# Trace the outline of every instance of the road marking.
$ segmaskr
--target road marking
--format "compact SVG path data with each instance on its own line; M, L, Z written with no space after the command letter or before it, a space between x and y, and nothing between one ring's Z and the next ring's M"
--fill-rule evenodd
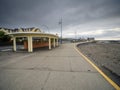
M106 80L117 90L120 90L120 87L113 81L105 74L93 63L92 63L90 59L89 59L84 55L81 53L80 49L75 46L74 47L74 48L82 57L94 67ZM78 49L79 49L79 50L78 51Z

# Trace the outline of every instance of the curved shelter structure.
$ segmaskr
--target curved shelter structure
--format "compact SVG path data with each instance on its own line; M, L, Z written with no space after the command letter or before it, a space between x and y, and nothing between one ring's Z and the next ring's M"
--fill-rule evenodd
M13 50L16 51L16 38L27 38L24 42L24 48L29 50L27 51L29 52L33 52L33 48L44 47L44 46L48 46L49 50L50 48L51 50L52 46L54 47L58 46L58 35L51 34L45 33L39 32L41 31L37 32L39 31L35 32L36 31L32 32L34 31L25 31L23 32L13 32L8 34L11 35L12 35L13 39Z
M9 34L13 36L13 50L16 51L16 38L21 37L19 38L24 37L28 38L27 39L24 43L24 48L29 50L27 51L29 52L33 52L33 48L41 47L44 46L48 46L50 50L52 46L54 47L58 46L58 36L56 35L44 33L38 32L17 32ZM42 38L41 41L40 40L39 42L40 38ZM43 40L45 41L42 41Z

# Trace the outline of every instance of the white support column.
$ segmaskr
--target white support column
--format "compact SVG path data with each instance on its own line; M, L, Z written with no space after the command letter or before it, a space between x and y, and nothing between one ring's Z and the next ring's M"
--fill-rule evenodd
M56 43L57 45L55 46L58 46L58 38L55 40L57 40Z
M28 35L28 52L30 52L30 37Z
M49 49L51 49L51 38L49 38Z
M53 38L53 47L57 46L55 44L55 38Z
M16 51L16 37L13 37L13 51Z
M29 42L30 42L29 36L27 37L28 39L28 52L30 52L30 46Z
M30 52L33 52L33 45L32 40L32 36L30 36Z
M32 38L31 36L28 36L28 52L33 52L33 49Z

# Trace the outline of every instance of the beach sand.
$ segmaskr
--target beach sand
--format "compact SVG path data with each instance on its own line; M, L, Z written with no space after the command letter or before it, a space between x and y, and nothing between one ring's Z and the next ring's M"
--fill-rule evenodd
M115 77L118 81L117 82L120 86L120 43L115 43L111 42L113 43L110 43L106 42L108 43L102 42L94 42L92 43L80 44L79 43L78 48L80 48L80 51L86 56L94 63L100 68L104 71L103 72L107 73L108 75L107 71L108 71L113 74L115 74L111 77L111 76L110 74L111 79L113 76L113 80Z

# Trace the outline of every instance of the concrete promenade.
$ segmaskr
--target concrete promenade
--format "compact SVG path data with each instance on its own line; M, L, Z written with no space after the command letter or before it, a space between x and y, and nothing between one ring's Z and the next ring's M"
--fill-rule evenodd
M4 62L3 60L0 60L0 90L115 90L96 70L86 61L84 60L74 48L74 44L63 44L58 47L51 50L44 50L33 52L35 53L24 54L17 57L8 58L8 60Z

